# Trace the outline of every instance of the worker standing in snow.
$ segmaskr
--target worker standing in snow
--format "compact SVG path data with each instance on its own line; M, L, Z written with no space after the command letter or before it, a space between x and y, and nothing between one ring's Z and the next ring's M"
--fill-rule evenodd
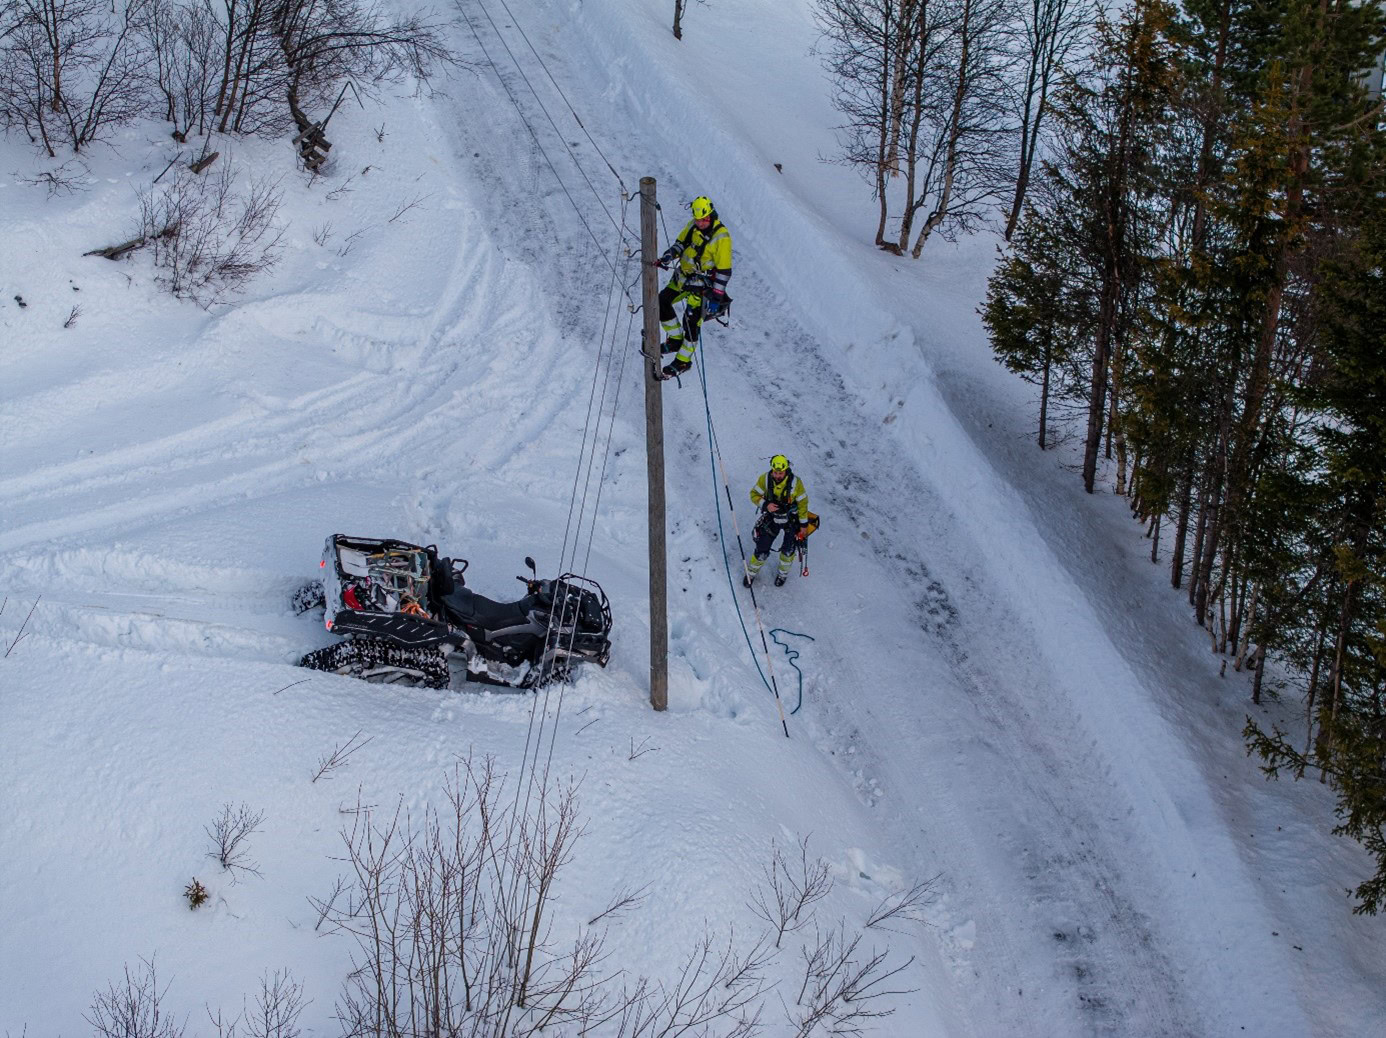
M665 380L689 371L703 320L723 313L731 301L725 290L732 272L732 242L730 232L721 222L711 200L705 196L700 196L691 203L692 218L656 263L665 270L677 264L674 274L659 295L660 318L665 337L661 354L676 353L676 358L661 371ZM681 322L674 307L683 303L683 314Z
M754 553L747 563L742 585L749 588L767 559L776 539L783 535L775 584L780 587L785 583L801 540L806 536L806 526L810 515L806 490L801 480L793 474L787 456L778 454L771 459L769 471L760 476L750 492L750 500L762 511L754 529Z

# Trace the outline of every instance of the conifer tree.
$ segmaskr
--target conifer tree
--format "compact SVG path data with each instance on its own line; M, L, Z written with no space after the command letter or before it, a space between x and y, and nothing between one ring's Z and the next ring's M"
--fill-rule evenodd
M1061 222L1056 218L1041 218L1032 207L988 283L986 303L980 311L998 361L1023 378L1040 386L1037 444L1042 451L1047 445L1050 401L1054 395L1073 396L1082 392L1073 361L1090 334L1093 317L1092 294L1085 288L1081 273L1070 266L1076 254L1058 238Z
M1376 913L1386 902L1386 210L1386 109L1362 90L1361 76L1386 46L1381 6L1340 0L1186 0L1180 22L1156 0L1135 0L1117 26L1104 26L1092 76L1066 84L1054 107L1063 142L1035 189L1053 202L1028 203L1020 233L990 283L984 317L999 359L1031 379L1055 356L1084 368L1089 393L1083 481L1090 492L1103 428L1116 448L1119 490L1125 437L1135 458L1132 511L1151 524L1153 559L1162 517L1175 521L1170 582L1179 587L1186 573L1194 618L1209 631L1213 648L1252 672L1251 697L1259 701L1271 656L1302 684L1310 726L1301 739L1248 724L1245 735L1269 771L1318 769L1338 794L1339 833L1358 839L1376 857L1377 872L1357 886L1357 911Z
M1359 840L1376 859L1376 873L1356 887L1357 912L1375 914L1386 902L1386 218L1378 207L1352 256L1329 266L1323 285L1324 307L1316 376L1297 395L1318 416L1314 431L1318 457L1315 479L1319 503L1308 542L1317 547L1319 572L1330 574L1318 621L1326 653L1324 686L1315 706L1319 732L1307 750L1297 750L1282 731L1268 736L1249 720L1246 735L1272 775L1285 766L1301 776L1307 767L1317 767L1335 782L1340 823L1334 831Z
M1118 23L1099 24L1100 46L1093 84L1071 79L1056 108L1066 142L1057 160L1047 169L1080 217L1086 240L1075 245L1097 272L1096 319L1093 326L1083 480L1089 494L1094 488L1098 452L1108 412L1108 388L1118 382L1125 360L1126 335L1131 326L1131 303L1137 298L1143 255L1152 231L1152 209L1145 203L1153 187L1155 143L1173 86L1171 46L1167 35L1173 12L1163 0L1137 0ZM1118 400L1112 400L1112 414L1117 414Z
M1266 459L1272 415L1266 404L1274 395L1275 361L1296 279L1304 280L1303 259L1312 258L1315 239L1333 233L1335 210L1355 207L1354 196L1366 186L1352 171L1352 157L1371 130L1371 108L1356 79L1382 49L1382 13L1377 7L1336 0L1284 0L1253 104L1240 122L1223 214L1237 237L1233 261L1242 276L1240 313L1246 317L1239 331L1246 348L1246 376L1239 413L1231 427L1226 459L1227 487L1223 518L1230 554L1235 556L1252 508L1250 503L1255 471Z

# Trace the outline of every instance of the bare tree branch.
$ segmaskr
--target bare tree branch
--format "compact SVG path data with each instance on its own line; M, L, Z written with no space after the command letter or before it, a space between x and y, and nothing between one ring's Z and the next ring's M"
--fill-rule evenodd
M320 778L345 765L350 756L371 742L374 737L368 737L358 743L362 733L359 729L346 743L333 749L331 753L319 758L318 767L312 777L311 782L315 783Z
M209 856L217 860L225 870L232 874L233 880L243 873L259 875L258 867L249 857L249 849L246 842L258 829L264 818L264 812L253 812L245 803L236 808L227 802L218 818L204 830L213 842L213 849Z
M939 875L920 882L907 890L894 893L883 899L872 912L864 925L869 928L893 929L883 924L894 920L916 922L925 922L922 910L937 901L936 885Z
M765 883L756 889L749 906L754 914L765 921L773 932L775 948L779 948L785 934L797 931L812 920L811 906L829 893L833 885L828 864L819 858L810 863L807 848L809 839L806 835L800 842L800 858L794 869L786 862L777 844L772 845L772 859L764 869Z
M3 656L7 658L19 642L26 636L25 629L42 596L39 595L26 616L14 638L10 642Z

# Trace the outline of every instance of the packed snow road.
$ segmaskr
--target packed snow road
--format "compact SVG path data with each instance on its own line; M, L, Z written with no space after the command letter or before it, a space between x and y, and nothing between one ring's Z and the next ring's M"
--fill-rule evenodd
M1308 1030L1292 992L1230 964L1281 956L1254 927L1256 897L1206 816L1213 813L1186 757L1143 700L1142 679L1125 666L1079 590L1049 553L1032 518L950 415L911 343L916 333L894 324L882 302L896 286L870 253L808 218L801 193L825 189L803 173L793 186L765 174L758 145L783 131L754 117L821 87L805 52L780 66L761 107L651 71L679 60L764 61L731 33L677 47L638 18L630 26L605 5L538 4L528 38L567 90L604 153L621 170L652 170L659 178L667 234L683 225L678 200L711 193L737 240L733 327L709 327L704 348L711 413L739 503L770 453L789 453L826 525L815 537L812 578L757 590L767 623L814 636L801 661L812 675L802 712L791 718L791 734L812 736L872 805L905 861L938 878L936 997L956 1000L947 1019L979 1035L1301 1033ZM671 521L681 594L671 600L675 681L715 672L708 632L735 646L742 641L727 594L699 381L665 387ZM461 152L484 157L485 168L528 172L492 180L490 219L559 289L547 304L597 332L590 308L572 308L596 274L549 241L582 242L584 234L512 110L510 140L460 118ZM780 16L766 7L746 16L747 35L763 44L773 21L790 20L789 40L805 40L802 10ZM489 67L460 111L508 104ZM496 63L531 125L541 124L513 66ZM611 61L570 62L572 38ZM551 154L569 160L556 138L539 133ZM743 504L736 521L745 539L753 516Z

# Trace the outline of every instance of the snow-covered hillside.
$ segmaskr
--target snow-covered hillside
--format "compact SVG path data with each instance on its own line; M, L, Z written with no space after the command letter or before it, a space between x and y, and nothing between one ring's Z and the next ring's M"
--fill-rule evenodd
M206 1034L206 1007L237 1013L266 970L292 969L309 999L303 1033L329 1035L352 946L318 924L356 805L437 807L458 756L490 755L515 779L540 720L554 736L551 774L578 782L586 832L560 882L554 933L563 944L622 891L650 886L642 904L605 922L609 969L669 982L704 933L750 939L760 923L748 906L776 847L823 858L836 884L816 915L906 965L875 1035L1359 1036L1386 1033L1386 944L1379 921L1352 916L1346 892L1368 866L1358 848L1329 836L1331 799L1318 783L1264 784L1238 737L1249 702L1240 676L1225 678L1113 496L1085 497L1063 454L1033 448L1029 395L992 361L976 314L996 241L931 242L917 263L873 250L874 208L865 185L824 158L836 148L809 0L719 0L693 7L676 42L667 0L462 0L450 40L469 61L430 99L399 92L374 110L345 104L333 119L333 163L313 181L294 169L286 142L225 141L223 161L284 176L285 260L235 305L205 312L156 289L147 255L116 263L81 254L132 236L138 199L177 151L160 126L144 123L90 156L83 190L50 196L30 178L45 165L16 136L0 142L0 599L0 1028L12 1036L82 1035L91 998L142 959L157 961L169 1012ZM527 553L548 573L560 566L600 343L627 314L607 307L612 260L628 285L639 271L617 248L622 199L652 175L672 234L695 194L711 195L735 238L734 318L705 336L705 376L664 385L670 530L670 711L649 710L643 408L633 342L613 357L621 385L587 571L607 589L615 616L613 662L546 696L382 688L291 666L331 636L288 604L332 532L398 537L471 559L471 587L507 599ZM709 410L746 538L750 487L772 453L788 453L825 525L813 538L812 576L757 590L765 626L788 630L805 679L774 657L790 738L745 643L724 557L737 546L708 447ZM227 803L265 815L249 846L259 873L234 879L208 858L207 828ZM769 971L763 1033L794 1035L800 951L791 943ZM928 880L933 895L914 923L861 929L880 902ZM357 735L370 741L318 782L319 761ZM196 875L213 897L193 912L181 892Z

